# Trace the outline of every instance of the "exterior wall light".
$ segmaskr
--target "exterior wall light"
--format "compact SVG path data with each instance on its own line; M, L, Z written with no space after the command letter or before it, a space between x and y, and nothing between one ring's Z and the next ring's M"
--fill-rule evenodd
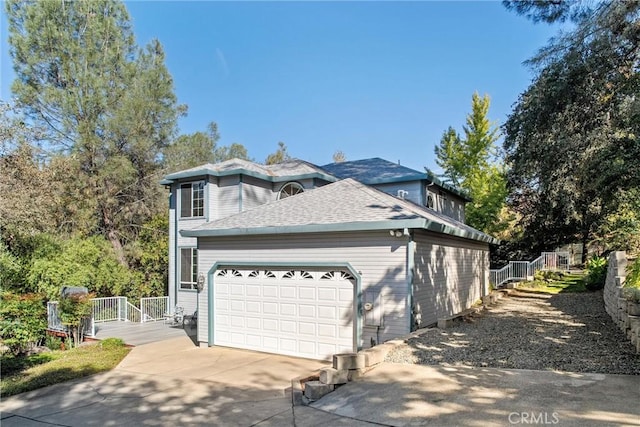
M200 272L198 275L197 280L197 288L198 292L201 292L203 290L205 281L205 277L204 273Z

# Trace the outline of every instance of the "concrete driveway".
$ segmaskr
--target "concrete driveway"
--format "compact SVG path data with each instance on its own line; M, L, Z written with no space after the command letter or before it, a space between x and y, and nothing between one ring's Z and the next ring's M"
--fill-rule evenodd
M2 427L59 425L68 426L112 426L135 425L159 426L180 425L222 425L226 426L279 425L293 425L293 414L290 397L285 390L291 386L291 378L314 371L328 363L324 362L224 348L196 348L187 336L137 347L112 371L26 393L5 399L0 404ZM304 416L305 411L316 411L306 407L299 415Z
M343 386L308 407L292 407L290 395L285 390L290 387L291 378L310 373L328 364L324 362L222 348L196 348L187 336L137 347L112 371L7 398L0 402L2 427L85 426L114 426L131 425L154 426L190 425L223 426L394 426L417 425L454 426L497 426L543 424L566 426L640 425L640 376L557 373L559 372L389 364L381 364L359 380Z

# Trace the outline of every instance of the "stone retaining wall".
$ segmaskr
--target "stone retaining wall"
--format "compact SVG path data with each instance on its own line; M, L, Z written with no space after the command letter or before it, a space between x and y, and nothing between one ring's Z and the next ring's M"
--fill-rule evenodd
M640 316L632 316L628 314L628 306L629 302L623 297L623 286L626 275L627 260L626 253L622 251L618 251L610 254L608 262L608 267L603 296L605 308L606 312L610 315L614 322L631 342L635 345L637 353L640 353Z

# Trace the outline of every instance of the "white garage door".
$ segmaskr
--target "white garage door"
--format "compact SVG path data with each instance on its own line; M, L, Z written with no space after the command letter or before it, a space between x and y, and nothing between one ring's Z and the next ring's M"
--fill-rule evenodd
M214 314L213 318L214 344L219 345L317 359L326 359L337 353L354 351L353 324L355 280L349 273L341 271L277 270L227 268L216 271L214 279Z

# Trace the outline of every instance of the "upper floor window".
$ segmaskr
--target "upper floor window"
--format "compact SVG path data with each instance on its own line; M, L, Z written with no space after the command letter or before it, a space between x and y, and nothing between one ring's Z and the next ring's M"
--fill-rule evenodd
M278 199L281 199L299 194L304 192L304 188L299 183L291 182L284 185L280 190L278 195Z
M181 202L180 215L182 218L191 217L204 217L204 181L199 181L197 182L182 184L180 187L180 204Z
M426 207L431 209L435 209L434 195L431 193L427 193L427 196Z

